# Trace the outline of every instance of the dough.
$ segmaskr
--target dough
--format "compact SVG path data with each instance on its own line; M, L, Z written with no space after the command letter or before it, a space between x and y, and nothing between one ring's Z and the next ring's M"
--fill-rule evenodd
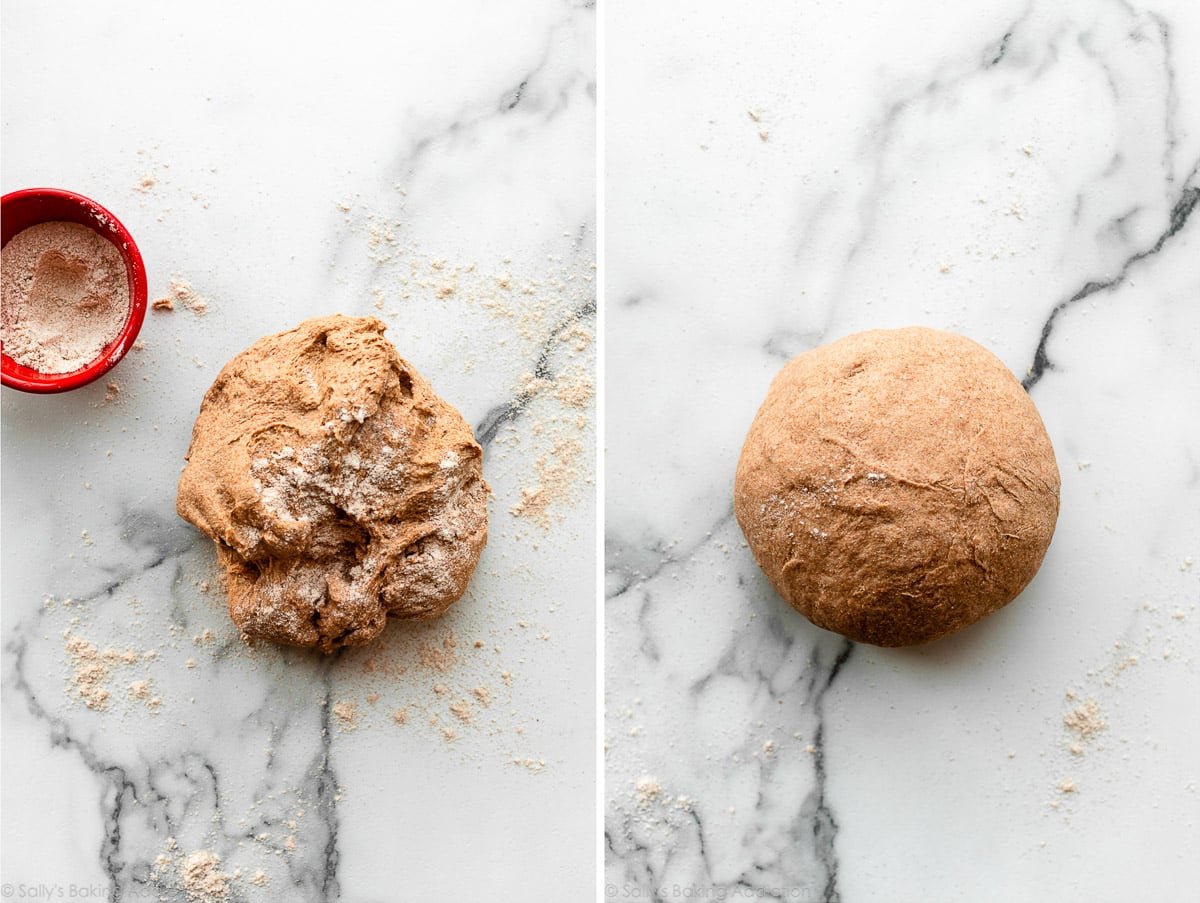
M858 333L795 357L775 378L747 436L735 478L734 511L754 556L776 591L815 624L859 641L886 647L929 642L977 621L1015 598L1036 573L1051 539L1058 514L1060 480L1053 449L1035 406L1016 379L992 353L963 336L916 327Z
M203 399L178 489L177 512L213 539L226 573L230 616L246 636L328 651L369 642L383 630L388 614L408 620L437 617L462 596L486 541L488 488L482 477L482 451L469 426L396 351L384 336L385 324L375 318L335 316L308 320L292 330L263 338L230 360Z

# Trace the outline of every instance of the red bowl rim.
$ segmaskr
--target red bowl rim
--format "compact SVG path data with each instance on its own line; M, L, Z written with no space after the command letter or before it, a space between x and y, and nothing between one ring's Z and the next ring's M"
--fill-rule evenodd
M147 281L143 259L131 234L111 212L92 199L69 190L43 187L23 189L4 194L0 200L0 212L12 202L34 197L59 199L83 208L95 223L105 225L106 229L92 228L116 246L123 258L132 281L132 293L129 316L117 337L109 343L97 358L82 369L64 374L41 374L35 380L14 371L18 364L0 351L0 381L3 385L26 392L43 394L65 392L95 381L114 367L134 344L143 323L147 306Z

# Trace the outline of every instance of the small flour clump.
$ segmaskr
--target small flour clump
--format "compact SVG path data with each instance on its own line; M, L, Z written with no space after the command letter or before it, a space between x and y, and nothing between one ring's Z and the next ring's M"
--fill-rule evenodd
M182 861L180 868L180 877L189 900L204 901L223 901L228 899L230 875L220 870L221 860L217 854L206 850L200 850L187 855Z
M635 788L639 807L646 807L657 801L662 794L662 788L657 779L651 776L642 776L635 781Z
M197 316L204 316L208 311L208 300L196 292L188 281L176 277L171 280L171 293L174 298L180 301Z
M189 281L179 276L174 276L170 280L168 294L153 301L151 305L154 310L165 311L174 311L176 304L184 306L198 317L204 316L208 312L209 306L208 300L197 292Z
M68 222L48 222L32 226L14 235L1 251L2 329L4 353L18 363L47 375L74 372L95 361L105 347L118 337L128 318L131 307L128 272L117 246L85 225Z
M351 731L357 728L358 710L356 701L351 700L347 701L340 701L334 704L331 711L341 724L344 731Z
M1089 699L1068 714L1063 718L1064 726L1081 740L1086 741L1092 739L1098 733L1107 727L1107 723L1102 716L1097 701L1093 699Z
M82 637L75 634L68 633L65 638L66 651L71 658L74 668L72 683L76 693L91 710L102 710L106 707L111 694L109 688L111 669L101 652L92 644Z

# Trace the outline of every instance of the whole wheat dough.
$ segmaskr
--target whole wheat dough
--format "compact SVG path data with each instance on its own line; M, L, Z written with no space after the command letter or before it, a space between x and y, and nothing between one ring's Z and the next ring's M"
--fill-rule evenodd
M245 635L325 651L368 642L382 632L389 614L406 620L437 617L462 596L486 541L488 488L482 477L482 452L469 426L396 351L384 335L385 325L375 318L335 316L308 320L292 330L263 338L230 360L203 399L178 489L177 512L212 538L227 574L229 614Z
M746 438L735 478L734 511L754 556L777 592L814 623L855 640L883 646L902 646L930 641L969 625L1013 600L1034 576L1050 542L1058 514L1060 480L1053 449L1036 408L1017 380L992 353L963 336L922 328L860 332L796 357L776 376Z

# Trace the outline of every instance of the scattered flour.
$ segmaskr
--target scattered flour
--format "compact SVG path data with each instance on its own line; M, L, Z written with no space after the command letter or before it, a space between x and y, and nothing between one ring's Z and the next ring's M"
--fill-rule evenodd
M206 903L210 901L223 901L228 899L230 876L220 870L221 860L217 854L206 850L200 850L187 855L183 858L180 868L180 877L189 900L202 901Z
M1080 740L1087 741L1092 739L1101 731L1107 727L1107 722L1103 719L1096 699L1089 698L1088 700L1067 714L1063 720L1064 726Z
M645 776L638 778L635 782L635 788L639 807L646 807L657 801L662 794L662 787L656 778L649 776Z
M351 731L356 729L358 720L358 708L357 701L351 700L346 701L339 701L332 706L332 713L337 718L341 725L342 731Z
M198 317L205 315L209 309L209 301L197 292L188 280L177 275L170 278L167 294L151 302L152 309L162 311L173 311L177 304L184 306Z

